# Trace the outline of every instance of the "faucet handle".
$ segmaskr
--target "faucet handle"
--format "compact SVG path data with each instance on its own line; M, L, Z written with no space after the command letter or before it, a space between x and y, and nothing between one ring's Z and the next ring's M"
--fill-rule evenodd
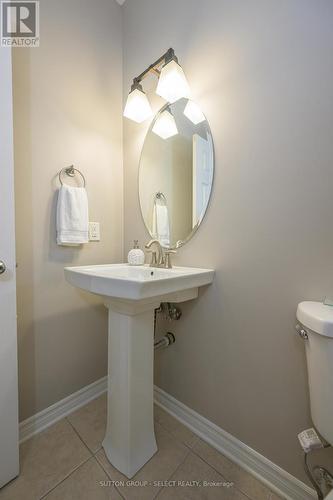
M150 267L157 267L157 252L153 250L146 250L146 253L150 253L151 254L151 258Z
M164 251L165 261L165 267L170 269L171 267L172 269L171 255L178 253L174 250L166 250Z

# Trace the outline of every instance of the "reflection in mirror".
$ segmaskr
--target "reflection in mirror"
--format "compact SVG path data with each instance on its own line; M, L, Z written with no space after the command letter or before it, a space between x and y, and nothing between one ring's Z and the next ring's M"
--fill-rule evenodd
M141 210L145 224L152 238L158 239L163 247L177 248L186 242L194 233L199 226L205 214L211 193L214 168L214 158L213 143L209 125L197 104L187 99L180 100L161 109L153 121L147 134L141 155L139 177L139 194Z

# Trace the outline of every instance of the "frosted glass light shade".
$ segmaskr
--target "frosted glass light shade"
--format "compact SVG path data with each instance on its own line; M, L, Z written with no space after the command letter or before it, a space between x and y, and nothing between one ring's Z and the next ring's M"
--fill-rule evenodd
M153 132L162 138L166 139L175 135L178 134L178 131L175 120L172 114L166 109L157 119L152 129Z
M189 100L186 105L184 110L184 114L192 123L196 125L206 120L206 119L199 106L194 102Z
M138 89L134 89L129 93L125 107L123 115L128 118L138 123L141 123L152 115L152 109L145 93Z
M162 68L157 87L156 92L158 95L162 97L169 102L173 103L181 98L190 96L190 88L185 76L183 70L179 64L176 61L172 60Z

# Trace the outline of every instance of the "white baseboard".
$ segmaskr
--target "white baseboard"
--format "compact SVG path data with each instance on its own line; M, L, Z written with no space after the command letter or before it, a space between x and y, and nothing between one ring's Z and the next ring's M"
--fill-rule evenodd
M105 377L81 389L75 393L61 400L42 411L23 421L19 425L19 433L20 443L24 442L32 436L40 432L53 424L100 395L107 390L107 377Z
M205 418L176 399L155 385L154 390L154 399L157 404L189 428L197 435L231 460L250 473L278 494L288 500L312 500L317 498L314 490L263 456ZM20 423L19 428L20 442L22 443L32 436L40 432L89 402L96 398L107 390L107 377L104 377L56 403L42 411Z
M185 405L155 385L154 392L155 403L157 404L189 428L197 435L231 460L250 473L279 495L288 500L309 500L318 499L314 490L242 442Z

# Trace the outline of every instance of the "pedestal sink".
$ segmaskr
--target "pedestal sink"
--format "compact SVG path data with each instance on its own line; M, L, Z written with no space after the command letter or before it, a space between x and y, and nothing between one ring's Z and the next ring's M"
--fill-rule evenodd
M111 464L130 479L146 463L157 450L153 422L153 372L154 310L163 302L180 302L193 299L198 296L198 287L212 283L214 270L182 267L175 267L171 269L154 268L145 266L130 266L125 264L103 265L72 267L65 268L65 275L68 282L77 287L102 296L105 304L109 311L108 378L108 410L106 435L102 445Z

